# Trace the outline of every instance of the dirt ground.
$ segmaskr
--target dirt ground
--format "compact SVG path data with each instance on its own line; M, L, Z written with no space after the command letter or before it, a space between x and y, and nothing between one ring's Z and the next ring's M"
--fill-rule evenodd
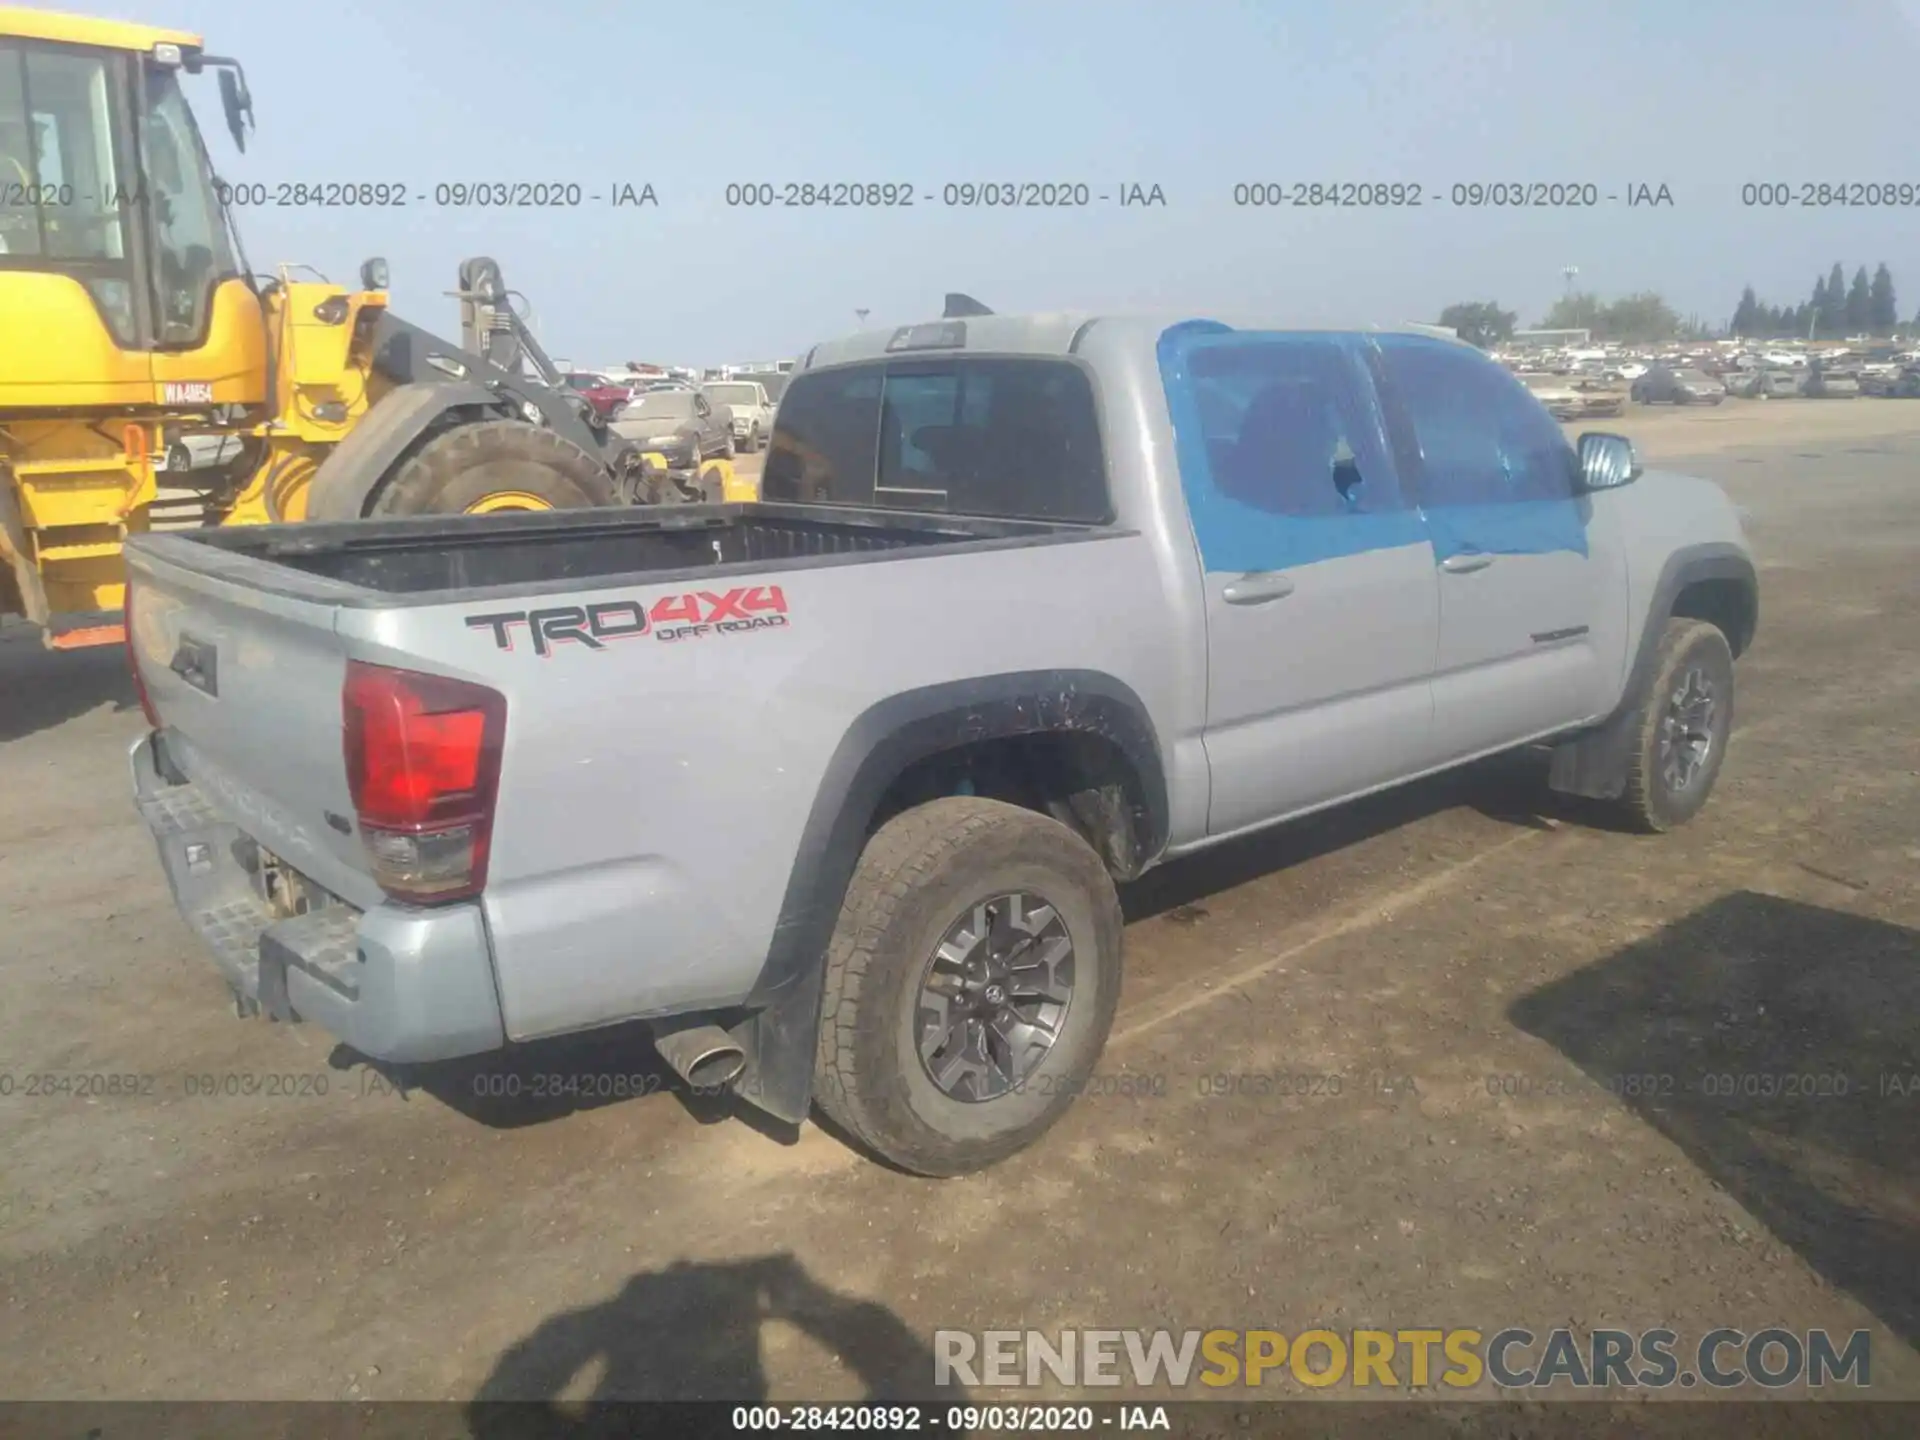
M1749 403L1600 422L1635 435L1649 461L1715 477L1747 508L1764 567L1760 641L1742 665L1738 730L1716 799L1691 828L1656 840L1611 832L1510 761L1412 788L1159 873L1129 893L1128 986L1099 1087L1036 1149L983 1176L938 1184L890 1173L810 1126L793 1145L669 1090L601 1103L492 1098L513 1076L659 1074L627 1031L417 1075L397 1089L308 1029L235 1021L200 946L176 916L130 800L122 755L141 724L115 652L49 656L17 628L0 641L0 1072L0 1396L53 1398L754 1397L830 1399L931 1391L935 1328L1571 1327L1871 1330L1875 1397L1920 1396L1920 624L1920 402ZM127 1075L126 1094L28 1096L28 1076ZM1812 1097L1742 1098L1740 1076L1831 1076ZM1648 1099L1620 1076L1677 1075L1678 1087Z

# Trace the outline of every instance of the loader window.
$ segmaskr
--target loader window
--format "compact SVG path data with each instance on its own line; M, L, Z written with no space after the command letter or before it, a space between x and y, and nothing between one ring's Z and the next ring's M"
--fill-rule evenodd
M151 67L145 74L145 101L139 129L155 248L154 277L158 337L161 347L195 345L205 338L214 288L220 281L238 273L212 183L211 165L189 108L173 71Z
M138 343L126 218L120 202L123 166L117 140L124 61L118 57L74 52L23 42L0 42L0 268L66 273L87 288L112 336L123 346Z

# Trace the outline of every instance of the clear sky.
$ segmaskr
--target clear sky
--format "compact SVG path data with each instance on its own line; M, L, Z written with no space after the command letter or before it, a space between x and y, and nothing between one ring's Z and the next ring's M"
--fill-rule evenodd
M1563 266L1603 297L1652 288L1680 310L1724 324L1746 282L1772 302L1801 300L1831 263L1892 267L1903 318L1920 306L1920 210L1745 208L1744 182L1920 181L1913 98L1920 81L1920 0L965 0L703 0L338 0L320 7L269 0L67 0L61 7L193 29L248 66L260 130L243 157L226 137L210 76L191 83L216 162L230 181L402 181L429 200L400 210L246 209L239 220L255 268L300 260L343 280L371 253L390 259L397 307L443 334L457 324L448 290L461 257L491 253L530 301L547 348L583 366L638 359L694 364L781 357L857 327L935 316L946 290L965 290L999 310L1256 307L1316 323L1430 320L1452 300L1495 299L1533 324L1564 287ZM1165 208L983 211L942 207L945 183L1084 180L1095 194L1159 184ZM1429 204L1410 210L1256 210L1233 205L1236 181L1405 181L1425 186ZM458 181L578 182L586 195L652 183L658 208L436 209L433 186ZM916 204L896 211L728 209L729 182L911 182ZM1483 210L1431 203L1458 181L1590 182L1621 199L1586 211ZM1671 207L1629 208L1629 186L1668 186Z

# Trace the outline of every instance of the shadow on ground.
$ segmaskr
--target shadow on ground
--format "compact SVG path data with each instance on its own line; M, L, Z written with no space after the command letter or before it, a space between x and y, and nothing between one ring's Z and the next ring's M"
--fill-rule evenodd
M1691 1160L1832 1284L1852 1294L1907 1343L1920 1349L1920 1148L1913 1139L1920 1114L1920 930L1759 894L1739 891L1603 961L1522 998L1510 1012L1517 1026L1551 1043L1683 1149Z
M1542 750L1525 750L1501 755L1413 783L1403 785L1171 861L1122 889L1121 899L1128 924L1175 911L1259 878L1365 842L1449 809L1465 807L1505 824L1541 829L1563 822L1615 829L1618 823L1606 805L1560 795L1547 789L1548 755Z
M846 1374L857 1379L863 1400L966 1402L960 1388L936 1389L933 1350L885 1305L842 1295L821 1284L790 1254L776 1254L728 1263L685 1263L631 1277L616 1296L601 1304L554 1315L502 1354L469 1408L472 1433L481 1440L500 1440L524 1434L566 1434L567 1412L575 1403L648 1400L719 1400L753 1405L769 1398L770 1383L762 1355L769 1323L796 1329L834 1360L834 1371L803 1383L798 1400L847 1395ZM499 1402L546 1402L530 1408Z
M22 624L0 624L0 742L22 738L109 704L118 712L138 706L123 646L111 645L63 652L44 649L38 629Z
M533 1041L464 1059L415 1065L397 1065L372 1060L344 1045L335 1046L328 1063L336 1070L364 1065L403 1097L420 1093L491 1129L513 1129L551 1122L570 1114L652 1097L673 1096L701 1123L715 1123L748 1108L724 1092L695 1090L687 1085L659 1057L649 1027L643 1022L627 1022L577 1034Z

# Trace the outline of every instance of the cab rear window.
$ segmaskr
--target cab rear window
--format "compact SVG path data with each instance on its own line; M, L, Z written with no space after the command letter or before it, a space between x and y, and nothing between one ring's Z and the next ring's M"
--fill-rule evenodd
M845 367L797 376L782 397L760 489L767 500L931 511L985 517L1105 523L1112 517L1093 393L1085 373L1074 364L1046 359L958 357Z

